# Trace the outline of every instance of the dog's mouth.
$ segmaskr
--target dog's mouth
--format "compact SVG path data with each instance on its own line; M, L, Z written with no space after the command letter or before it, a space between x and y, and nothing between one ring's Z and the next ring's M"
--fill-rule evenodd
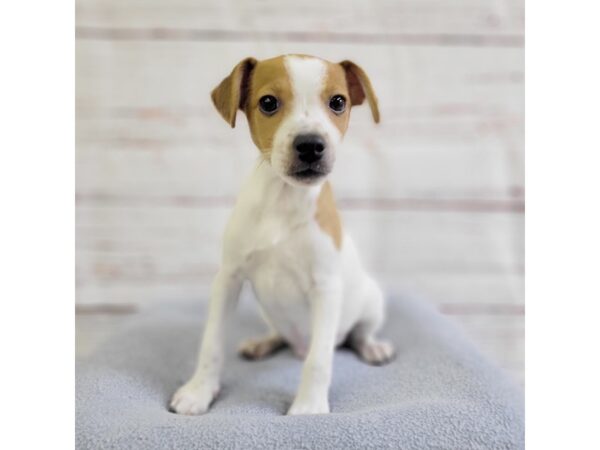
M304 165L300 167L296 167L289 171L289 176L297 181L306 184L311 184L318 181L322 179L329 174L330 170L322 164L316 164Z
M327 174L321 170L317 170L309 167L309 168L304 169L297 171L292 174L293 177L298 179L301 180L308 180L321 177Z

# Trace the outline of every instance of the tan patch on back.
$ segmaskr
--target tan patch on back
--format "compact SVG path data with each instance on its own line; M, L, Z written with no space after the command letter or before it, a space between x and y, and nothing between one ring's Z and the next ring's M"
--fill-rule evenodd
M332 189L330 184L327 180L323 185L317 201L317 209L315 214L315 218L320 228L332 238L335 246L338 250L341 249L342 239L342 227L340 218L336 207Z
M278 57L258 62L252 74L248 99L245 106L245 111L250 125L251 135L254 142L263 153L269 153L272 147L273 138L286 114L292 110L293 94L290 78L284 63L284 56ZM273 95L280 101L280 108L275 114L268 116L262 113L258 106L260 98L266 95Z

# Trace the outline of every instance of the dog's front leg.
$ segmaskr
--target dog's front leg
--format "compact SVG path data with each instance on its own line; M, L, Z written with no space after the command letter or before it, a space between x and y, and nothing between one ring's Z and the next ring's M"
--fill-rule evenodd
M223 349L224 343L223 330L226 316L238 299L243 280L235 270L221 269L217 275L212 285L209 309L197 365L195 372L189 381L175 393L170 404L170 410L179 414L193 415L205 413L219 391L220 387L220 374L223 361Z
M311 307L311 339L308 353L303 366L300 385L293 403L288 412L289 415L306 414L320 414L329 412L328 394L332 373L332 365L341 304L341 285L337 284L317 288L310 297Z

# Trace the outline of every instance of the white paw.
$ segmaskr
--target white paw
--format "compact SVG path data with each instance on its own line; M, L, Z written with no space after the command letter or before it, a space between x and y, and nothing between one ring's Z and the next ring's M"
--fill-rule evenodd
M383 365L390 361L394 356L394 349L390 342L385 341L369 340L359 345L357 351L360 357L366 362L372 365Z
M328 401L326 396L318 396L320 397L306 398L301 398L297 397L294 401L287 414L290 415L297 415L320 414L326 414L330 412Z
M219 391L218 386L207 383L199 383L190 381L178 389L172 398L169 409L172 412L184 415L197 415L205 413L208 409L211 403L217 395Z
M264 338L257 338L249 339L241 343L238 351L241 356L248 359L254 360L263 358L273 353L284 345L280 337L271 336Z

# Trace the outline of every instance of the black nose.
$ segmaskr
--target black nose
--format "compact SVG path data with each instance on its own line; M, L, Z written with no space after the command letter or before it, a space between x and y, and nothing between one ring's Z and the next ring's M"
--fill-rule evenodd
M324 140L321 136L314 134L305 134L303 135L299 135L293 140L293 145L298 154L298 158L304 162L311 163L321 159L326 146Z

